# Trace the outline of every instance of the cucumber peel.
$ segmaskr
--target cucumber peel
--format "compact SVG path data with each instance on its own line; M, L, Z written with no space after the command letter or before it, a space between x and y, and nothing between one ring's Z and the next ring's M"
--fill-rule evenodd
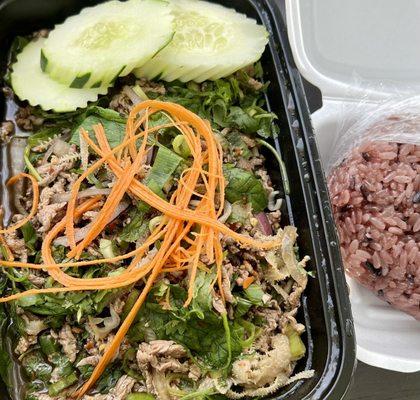
M232 9L216 4L197 0L171 0L173 9L175 32L173 40L153 58L134 71L136 76L151 79L158 77L167 81L180 80L184 82L193 80L199 82L218 79L227 76L240 69L257 61L261 56L268 41L268 33L263 25L258 25L256 21L245 16Z
M40 64L41 50L46 40L40 37L37 41L33 41L27 44L20 54L18 54L16 62L12 65L11 84L15 94L22 100L26 100L33 106L40 106L45 110L52 110L56 112L66 112L86 107L89 102L96 101L99 95L107 93L107 88L100 87L93 89L76 89L70 88L53 80L46 74L42 72Z
M168 2L160 0L131 0L124 2L114 0L91 7L85 8L78 14L70 17L61 24L56 26L50 33L43 48L40 62L43 71L49 74L54 80L73 88L88 88L107 87L113 84L117 77L127 75L136 67L142 64L151 58L173 38L173 32L171 7Z

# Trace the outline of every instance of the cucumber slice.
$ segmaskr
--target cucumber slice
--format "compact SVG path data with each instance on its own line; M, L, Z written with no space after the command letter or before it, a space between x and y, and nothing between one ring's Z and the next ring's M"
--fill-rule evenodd
M46 74L42 72L39 63L41 49L45 42L45 39L41 38L36 41L30 42L17 57L17 61L12 65L11 84L15 94L22 100L27 100L31 105L35 106L39 105L43 110L53 110L57 112L62 112L73 111L80 107L82 108L86 107L88 102L97 100L99 94L107 94L107 88L85 89L72 89L53 80Z
M233 10L217 4L196 0L172 0L175 30L175 34L171 43L145 64L134 71L136 76L151 79L158 77L164 80L171 81L177 79L185 82L191 80L201 82L207 79L215 79L226 76L258 60L261 56L268 41L268 33L264 27L253 20Z
M41 66L52 78L71 87L80 88L88 88L111 85L118 76L124 76L128 74L137 66L141 65L153 56L158 51L169 43L173 36L171 7L168 2L161 0L131 0L124 2L114 0L92 7L83 9L79 14L68 18L63 24L57 26L51 31L43 49L41 59Z

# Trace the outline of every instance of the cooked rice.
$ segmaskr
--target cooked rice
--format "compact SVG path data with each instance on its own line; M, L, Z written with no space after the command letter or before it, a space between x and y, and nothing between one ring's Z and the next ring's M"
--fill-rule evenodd
M415 145L376 141L369 141L352 150L349 156L330 174L328 182L335 219L341 242L341 251L347 273L388 303L420 320L420 145Z

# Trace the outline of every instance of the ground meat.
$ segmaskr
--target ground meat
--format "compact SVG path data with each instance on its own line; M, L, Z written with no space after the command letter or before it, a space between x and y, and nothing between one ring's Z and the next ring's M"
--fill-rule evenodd
M4 143L8 142L15 131L15 127L12 121L5 121L0 124L0 142Z
M135 379L126 375L123 375L117 382L115 387L111 389L106 399L109 400L124 400L129 393L131 393L131 392L136 381Z
M36 217L41 225L40 232L47 232L50 230L52 223L56 218L59 213L66 205L66 203L54 203L56 204L51 204L39 210L36 216Z
M35 127L40 127L44 123L44 119L41 117L35 116L33 113L34 108L31 106L24 107L20 107L17 112L15 116L16 125L23 131L33 131Z
M146 384L148 391L155 393L159 392L159 395L166 398L165 394L160 392L159 382L163 379L166 372L189 374L190 379L197 379L202 375L198 368L193 368L187 356L185 349L180 345L172 341L160 340L155 340L148 343L145 342L140 344L136 359L139 368L146 380Z
M242 385L246 388L258 388L272 383L279 375L283 374L289 377L291 370L291 356L288 338L284 335L279 334L271 338L270 345L272 349L261 355L256 353L246 358L240 359L233 364L232 372L234 383Z
M39 183L40 187L46 186L52 182L58 177L61 172L67 171L73 168L75 161L79 156L76 154L69 154L69 155L61 157L52 156L50 162L37 167L37 172L41 175L43 179Z
M30 272L28 276L28 280L33 284L38 287L39 287L43 286L46 280L45 278L39 275L37 275L38 271L33 271L35 272Z
M54 397L54 398L49 396L48 394L44 393L33 393L32 395L35 399L40 400L56 400L60 399L58 397Z
M129 114L133 104L131 100L127 95L126 93L122 92L119 93L115 95L114 95L110 103L109 107L114 110L120 113L120 114L127 115Z
M22 335L19 339L18 344L15 349L15 353L18 355L22 355L23 354L33 345L37 342L37 336L33 336L29 335L25 337L23 336Z
M270 193L273 189L271 179L268 173L265 169L260 169L255 172L256 174L257 175L261 177L261 179L263 186L266 191Z
M58 340L62 347L63 347L63 351L72 363L73 362L74 362L76 358L77 352L77 343L76 339L73 334L71 328L68 324L65 324L63 328L60 330L59 334L59 338Z
M261 82L251 77L250 77L247 82L249 86L253 89L257 91L262 89L264 86Z
M63 209L66 204L65 202L59 203L50 204L54 195L65 192L63 179L59 179L52 187L46 187L41 191L38 212L36 216L37 219L41 225L40 232L47 232L50 228L52 223L56 217L59 211Z
M137 79L136 84L140 85L140 86L144 92L145 93L153 93L159 95L164 95L166 94L166 90L163 84L158 83L149 81L145 78L142 78L138 80Z
M225 264L225 268L222 269L222 288L225 298L226 302L233 303L235 300L232 294L231 289L231 278L233 274L233 266L229 263Z
M28 251L26 247L24 239L20 238L17 237L17 235L16 231L10 233L4 234L4 238L7 244L7 245L15 257L19 259L19 260L23 262L27 262L28 258Z

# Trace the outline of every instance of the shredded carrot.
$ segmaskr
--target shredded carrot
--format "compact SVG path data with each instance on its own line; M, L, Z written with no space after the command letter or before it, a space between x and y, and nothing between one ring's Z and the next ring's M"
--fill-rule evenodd
M255 281L255 277L254 276L250 276L246 278L245 278L242 285L244 289L246 289Z

